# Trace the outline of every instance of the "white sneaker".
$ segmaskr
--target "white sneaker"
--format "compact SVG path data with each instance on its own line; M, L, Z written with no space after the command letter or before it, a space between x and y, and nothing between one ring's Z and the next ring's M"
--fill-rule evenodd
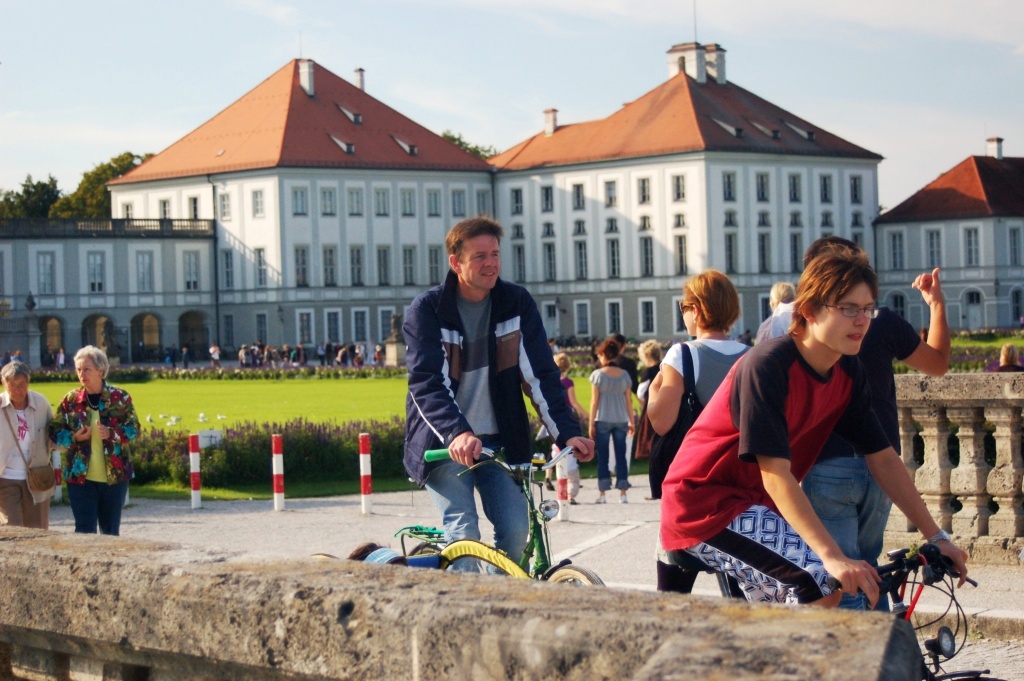
M594 504L605 504L606 502L606 497L604 496L600 496L595 500Z
M619 499L621 505L622 504L626 504L628 503L628 499L626 495L622 494Z

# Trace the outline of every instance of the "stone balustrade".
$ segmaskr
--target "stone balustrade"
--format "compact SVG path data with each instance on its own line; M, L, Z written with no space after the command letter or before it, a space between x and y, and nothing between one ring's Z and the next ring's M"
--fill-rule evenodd
M942 528L954 535L961 545L971 550L972 558L990 562L1016 564L1024 542L1024 462L1021 455L1022 413L1024 406L1024 374L952 374L939 378L910 374L896 377L903 459L928 507ZM898 510L893 508L886 534L894 545L917 539L916 530ZM991 427L995 445L994 465L985 459L985 442ZM918 434L924 443L923 464L914 458L915 438ZM953 427L960 454L955 466L949 454Z

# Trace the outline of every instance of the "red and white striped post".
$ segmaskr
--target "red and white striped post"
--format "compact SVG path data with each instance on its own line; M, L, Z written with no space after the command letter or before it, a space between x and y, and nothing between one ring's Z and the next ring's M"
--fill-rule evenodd
M281 511L285 509L284 485L283 458L283 437L279 434L272 434L272 463L273 483L274 511Z
M189 441L190 478L191 488L191 507L193 510L202 508L201 491L200 458L199 434L190 434Z
M52 500L55 503L60 503L62 499L62 487L63 479L61 463L61 456L59 450L52 450L51 458L55 481L55 488Z
M370 448L370 435L367 433L360 433L359 438L359 459L360 467L361 499L362 515L368 515L372 513L372 476Z

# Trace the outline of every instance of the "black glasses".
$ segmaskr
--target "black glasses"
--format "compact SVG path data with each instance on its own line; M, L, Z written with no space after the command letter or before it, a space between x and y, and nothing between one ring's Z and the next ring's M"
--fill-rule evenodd
M855 318L862 313L869 319L873 319L877 318L879 312L878 308L874 306L860 307L852 305L825 305L825 307L839 310L843 316L850 318Z
M685 314L689 310L695 309L695 304L687 304L681 301L679 303L679 307L681 314Z

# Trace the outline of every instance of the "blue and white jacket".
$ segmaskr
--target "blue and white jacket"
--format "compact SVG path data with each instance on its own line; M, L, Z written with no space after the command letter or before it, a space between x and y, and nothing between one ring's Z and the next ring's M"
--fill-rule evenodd
M490 294L491 302L489 348L490 393L507 461L511 463L523 463L531 460L533 439L523 393L530 398L547 429L560 447L569 439L581 435L579 421L570 406L549 346L537 306L525 288L499 279ZM457 307L457 275L450 270L445 282L418 296L408 309L403 328L408 347L406 360L409 376L404 463L409 475L421 486L427 477L428 467L424 460L424 451L448 447L455 437L472 429L455 401L462 369L461 360L464 331Z

